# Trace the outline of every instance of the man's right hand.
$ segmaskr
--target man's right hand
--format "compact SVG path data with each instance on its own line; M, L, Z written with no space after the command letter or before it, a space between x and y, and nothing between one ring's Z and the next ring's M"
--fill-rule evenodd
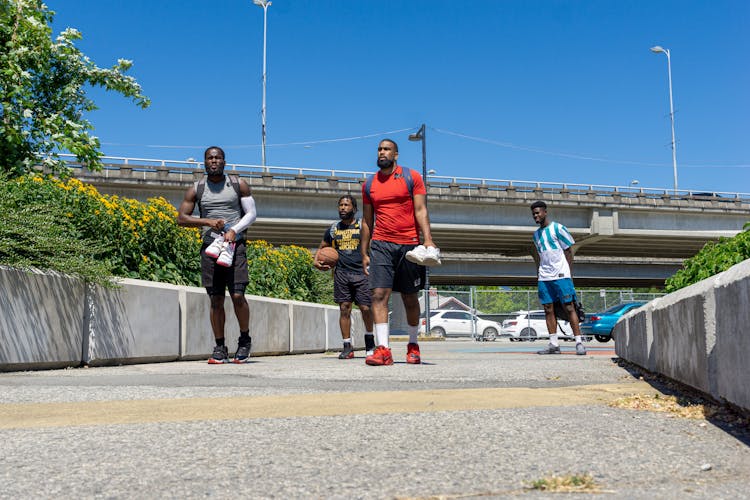
M369 255L365 255L362 257L362 261L363 271L365 275L369 276L369 269L370 259Z
M210 227L218 232L223 233L223 232L225 225L225 221L222 219L210 219L210 222L211 221L209 225Z
M322 262L314 260L314 268L315 266L318 270L325 271L330 270L332 267L329 265L323 264Z

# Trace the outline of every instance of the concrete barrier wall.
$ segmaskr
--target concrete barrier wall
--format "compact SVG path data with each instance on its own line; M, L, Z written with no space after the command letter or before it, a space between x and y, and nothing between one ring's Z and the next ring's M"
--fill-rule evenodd
M15 370L33 366L40 368L57 368L80 364L83 348L85 293L83 282L69 277L53 273L27 272L0 266L0 370Z
M111 364L169 361L178 359L180 351L180 323L179 288L173 285L128 279L121 281L119 288L106 288L96 285L87 285L83 343L83 362L92 366Z
M750 322L750 259L733 267L725 272L655 300L623 317L616 325L613 331L617 355L650 371L662 374L700 390L719 400L723 400L750 411L750 365L747 361L750 356L750 337L747 326Z
M214 344L209 317L210 302L203 288L187 287L130 279L121 280L116 288L107 288L97 285L86 285L80 280L50 272L32 272L0 267L0 371L55 368L88 364L93 366L178 360L205 359L211 354ZM342 348L337 307L247 295L250 308L250 333L253 340L252 356L318 352ZM236 348L239 331L231 300L228 295L225 300L226 341L231 353ZM364 344L364 330L359 310L352 311L354 345L361 349Z

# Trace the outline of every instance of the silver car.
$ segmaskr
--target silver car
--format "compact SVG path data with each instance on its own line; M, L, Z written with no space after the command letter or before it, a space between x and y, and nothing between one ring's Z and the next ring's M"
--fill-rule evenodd
M430 335L438 337L463 336L470 337L475 333L478 340L488 341L490 340L494 341L500 334L501 325L497 322L483 319L478 317L470 312L458 310L432 310L430 313ZM426 327L426 320L421 318L418 332L424 336Z
M535 310L527 311L523 310L514 312L510 318L503 321L501 329L501 335L509 337L511 341L534 341L539 338L549 338L549 333L547 328L544 310ZM557 320L557 334L561 336L564 340L568 340L572 339L573 335L572 329L568 321ZM586 339L590 341L590 337Z

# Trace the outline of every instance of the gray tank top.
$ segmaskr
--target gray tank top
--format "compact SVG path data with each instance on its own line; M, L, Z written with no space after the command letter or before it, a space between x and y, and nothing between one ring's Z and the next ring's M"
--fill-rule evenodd
M206 179L205 188L200 201L204 217L214 219L224 219L226 223L224 231L228 230L241 219L241 209L239 197L226 174L223 181L216 183ZM212 230L209 226L204 226L202 232L204 239L213 240L210 236ZM245 240L245 230L237 235L237 239ZM197 190L198 181L196 181L193 186Z

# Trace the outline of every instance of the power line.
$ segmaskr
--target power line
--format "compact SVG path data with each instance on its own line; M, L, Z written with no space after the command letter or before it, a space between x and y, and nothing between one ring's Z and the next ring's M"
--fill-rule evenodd
M662 163L651 163L628 160L619 160L576 153L569 153L547 150L535 147L519 145L505 141L499 141L478 137L468 135L443 129L429 127L434 131L440 133L474 141L498 146L506 148L555 156L573 159L611 163L662 168L669 165ZM750 168L750 164L726 165L695 165L681 164L680 167L695 168Z
M362 135L339 138L308 141L302 141L285 143L267 144L267 147L279 147L305 145L312 145L328 143L346 142L399 133L412 130L413 127ZM199 149L205 147L205 145L198 146L180 145L156 145L130 144L102 142L101 145L114 146L139 147L151 148L174 149ZM244 144L242 145L226 145L221 146L228 149L257 148L262 146L259 144Z

